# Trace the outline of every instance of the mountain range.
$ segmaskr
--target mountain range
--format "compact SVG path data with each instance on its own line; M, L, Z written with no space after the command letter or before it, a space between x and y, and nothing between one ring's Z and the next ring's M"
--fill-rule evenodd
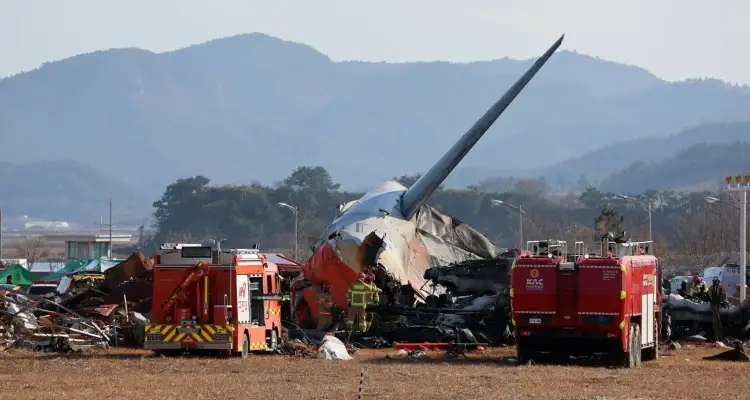
M522 169L465 168L456 171L448 180L451 186L457 187L465 186L466 182L482 182L491 186L493 179L501 183L506 177L525 178L545 177L546 182L554 187L561 188L590 185L599 186L612 181L611 176L616 175L634 165L651 165L657 163L666 163L661 167L672 168L667 165L675 161L674 157L680 153L679 158L694 163L701 163L700 150L707 144L723 145L713 149L726 149L731 153L733 148L745 149L736 142L750 144L750 122L725 122L704 124L667 136L657 136L623 141L591 151L574 158L547 167ZM725 168L729 163L736 171L745 170L750 171L750 152L746 152L747 156L736 159L728 157L719 164L707 165L706 172L716 174L715 178L720 181L726 172L733 173ZM651 186L644 189L673 189L672 181L654 180L643 183ZM692 183L703 183L696 178ZM693 179L690 175L683 179ZM624 188L614 188L620 191Z
M215 40L162 54L138 49L114 49L76 56L0 80L0 132L5 163L73 162L90 167L96 192L109 191L114 181L147 205L161 194L167 184L181 177L203 174L217 183L276 182L300 165L323 165L344 188L361 189L385 178L424 171L496 100L533 60L500 59L469 63L423 62L402 63L336 62L313 48L261 34L248 34ZM463 186L498 176L546 176L549 182L565 186L582 179L597 183L637 162L660 162L693 145L749 140L750 89L707 78L669 83L638 67L620 64L562 50L547 64L446 183L450 186Z

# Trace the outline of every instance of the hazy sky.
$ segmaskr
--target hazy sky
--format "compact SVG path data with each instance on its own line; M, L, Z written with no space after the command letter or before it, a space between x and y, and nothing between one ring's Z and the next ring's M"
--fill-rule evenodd
M538 55L562 33L566 33L565 48L615 61L642 66L668 81L694 77L713 77L750 84L750 1L746 0L466 0L381 0L377 1L291 0L261 1L241 0L0 0L0 77L38 67L42 62L56 60L87 52L115 47L137 47L157 51L169 50L220 37L249 32L260 32L311 45L336 60L351 59L376 61L439 60L469 61L504 57L526 58Z

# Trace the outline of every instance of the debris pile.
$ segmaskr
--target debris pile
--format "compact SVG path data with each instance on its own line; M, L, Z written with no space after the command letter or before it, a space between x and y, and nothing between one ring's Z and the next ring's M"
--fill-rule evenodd
M379 336L390 342L427 342L488 343L495 345L513 341L511 326L509 294L510 270L516 256L515 252L509 252L498 258L481 260L471 260L451 265L427 269L424 274L424 278L432 287L432 294L428 296L423 304L419 304L415 307L395 305L373 305L367 307L367 311L378 315L380 323L366 334Z
M151 305L152 286L151 261L138 252L121 263L101 274L80 274L63 277L56 291L40 296L34 295L17 290L0 290L0 350L10 347L65 352L85 350L95 346L103 347L124 345L141 346L143 339L143 325L147 324Z
M284 355L296 357L303 357L312 358L316 356L312 346L309 344L307 344L298 339L293 340L284 342L279 349L279 354Z

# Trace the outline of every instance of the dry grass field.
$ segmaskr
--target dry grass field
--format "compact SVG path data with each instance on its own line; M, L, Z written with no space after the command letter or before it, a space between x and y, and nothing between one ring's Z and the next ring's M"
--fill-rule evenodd
M130 350L111 350L72 356L15 351L0 352L0 375L4 389L18 399L203 399L259 399L273 397L289 399L357 399L360 370L365 370L365 389L363 399L509 399L513 398L576 399L682 399L739 398L734 390L738 386L750 391L750 364L722 361L703 361L702 357L723 351L716 348L684 348L679 352L665 356L656 362L645 363L641 369L631 370L581 366L511 366L507 360L513 353L513 349L494 349L484 354L473 354L466 358L445 360L440 352L428 353L429 359L407 360L386 360L385 355L394 354L394 350L365 350L358 353L355 361L328 361L280 356L252 356L247 359L173 358L155 357L144 351Z

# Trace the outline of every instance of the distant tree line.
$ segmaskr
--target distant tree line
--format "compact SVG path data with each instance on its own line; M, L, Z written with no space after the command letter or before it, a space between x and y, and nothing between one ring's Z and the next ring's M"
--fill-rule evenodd
M738 249L739 214L733 199L727 193L655 191L620 194L608 193L589 187L576 194L551 194L544 180L525 179L516 181L510 191L496 192L477 186L459 190L441 188L430 198L429 203L481 231L497 244L514 248L518 243L519 213L511 207L493 205L493 199L524 208L523 235L525 240L552 238L592 241L597 230L605 230L616 221L636 240L648 240L648 206L652 207L652 230L657 251L684 254L701 254ZM363 194L343 191L324 168L303 166L296 169L285 179L272 186L252 185L210 185L210 180L202 176L180 179L168 186L160 199L153 203L157 234L143 245L146 252L154 251L157 243L180 241L207 241L224 238L223 247L241 247L259 243L264 250L282 250L290 254L294 244L294 212L277 204L282 202L295 207L298 213L300 252L296 257L303 259L309 246L332 220L340 204L359 198ZM394 178L408 186L420 175L408 175ZM706 196L718 197L724 202L707 203Z

